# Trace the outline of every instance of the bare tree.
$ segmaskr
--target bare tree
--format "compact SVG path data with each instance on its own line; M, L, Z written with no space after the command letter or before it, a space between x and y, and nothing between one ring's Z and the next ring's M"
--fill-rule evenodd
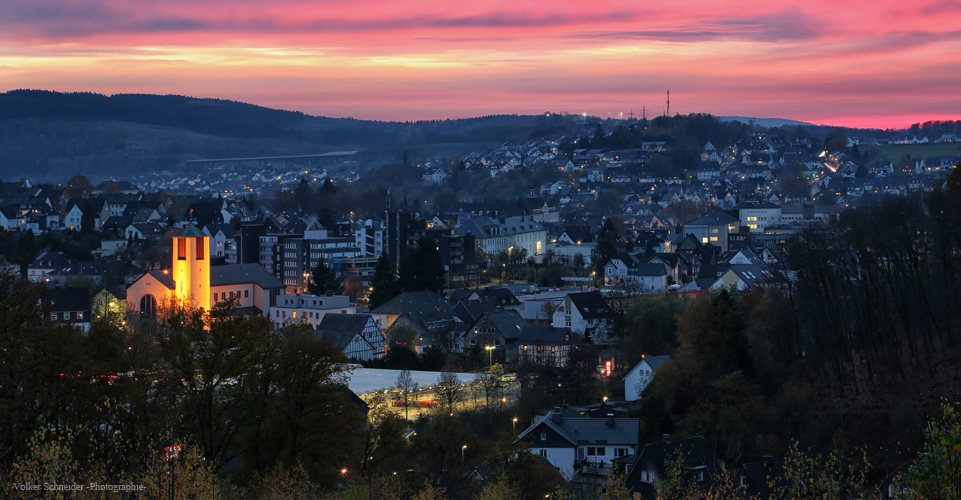
M396 381L397 385L400 389L404 404L405 410L405 419L409 419L409 406L416 398L415 394L418 388L418 384L412 378L410 370L406 369L401 371Z
M490 407L490 402L492 397L496 400L498 394L501 388L500 371L492 371L484 373L477 374L474 382L484 389L485 393L485 399L488 410Z
M461 382L455 373L445 371L439 376L436 392L443 406L448 412L452 412L455 405L463 399L461 391Z

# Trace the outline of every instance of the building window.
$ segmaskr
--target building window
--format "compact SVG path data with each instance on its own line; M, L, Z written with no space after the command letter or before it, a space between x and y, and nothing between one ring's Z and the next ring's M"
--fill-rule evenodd
M598 447L597 450L597 455L600 456L604 456L606 452L606 448L604 447Z
M155 298L149 294L145 294L140 300L140 313L141 317L152 319L156 317L157 302Z
M82 320L84 318L83 314L85 314L82 312L78 312L76 313L76 317L78 320Z
M205 257L204 238L196 238L196 260L204 260Z
M547 437L547 433L546 432L542 432L541 431L540 436L541 441L546 441Z
M548 453L546 449L541 449L539 452L541 457L547 458L547 453Z
M51 320L55 321L58 320L58 313L54 312L52 313L51 314Z
M64 312L64 320L70 320L71 316L71 313L69 312Z
M177 238L177 256L178 260L186 260L186 240L183 238Z
M587 456L596 456L596 448L594 447L588 447L587 450Z

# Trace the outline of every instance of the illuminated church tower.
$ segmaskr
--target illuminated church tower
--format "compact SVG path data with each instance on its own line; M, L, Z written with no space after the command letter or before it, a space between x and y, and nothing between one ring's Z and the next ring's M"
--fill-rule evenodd
M175 283L175 296L178 302L193 308L202 308L209 311L211 299L210 280L209 237L204 234L193 224L184 229L181 233L173 238L172 265L172 273L171 277Z

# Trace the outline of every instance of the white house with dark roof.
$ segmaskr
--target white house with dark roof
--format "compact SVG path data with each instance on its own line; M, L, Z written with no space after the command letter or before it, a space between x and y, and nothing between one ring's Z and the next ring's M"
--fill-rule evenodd
M604 418L564 418L560 410L555 410L542 417L537 418L534 423L520 434L516 442L522 442L528 446L531 452L545 458L563 474L568 480L578 472L589 468L594 474L603 475L610 472L613 460L635 454L638 444L639 418L615 418L611 416Z
M556 309L552 318L553 326L557 328L566 328L579 335L583 335L589 331L607 331L612 315L612 310L599 291L579 293L571 293L566 296L562 304Z
M353 359L368 360L385 356L386 346L384 335L370 314L336 314L326 314L316 329L316 335L322 339L329 340L349 358Z
M656 370L666 361L670 359L670 355L664 355L660 356L646 356L631 369L624 378L625 388L625 401L633 401L641 399L641 394L653 378Z

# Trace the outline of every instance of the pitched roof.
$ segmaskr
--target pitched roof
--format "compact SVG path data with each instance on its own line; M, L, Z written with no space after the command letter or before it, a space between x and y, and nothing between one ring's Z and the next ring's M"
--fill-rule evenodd
M330 333L343 332L362 333L371 318L370 314L349 314L339 313L331 314L329 313L324 315L316 330L319 333L325 332Z
M87 287L76 288L68 287L63 288L54 288L46 291L43 301L43 309L48 312L53 311L87 311L91 310L91 304Z
M665 361L671 359L671 355L663 355L659 356L647 356L637 363L632 369L628 371L629 374L635 371L641 364L645 362L654 370L658 369Z
M286 288L284 284L258 264L237 264L239 265L215 266L210 268L210 286L221 286L248 283L255 283L264 289Z
M515 310L496 310L484 313L488 320L489 324L507 339L517 339L522 331L528 324L524 318Z
M601 319L606 318L611 314L611 310L608 304L599 291L575 293L568 294L573 306L577 307L584 319Z
M517 342L521 344L548 345L562 345L570 342L570 337L566 328L556 328L548 325L546 326L527 326L520 331Z

